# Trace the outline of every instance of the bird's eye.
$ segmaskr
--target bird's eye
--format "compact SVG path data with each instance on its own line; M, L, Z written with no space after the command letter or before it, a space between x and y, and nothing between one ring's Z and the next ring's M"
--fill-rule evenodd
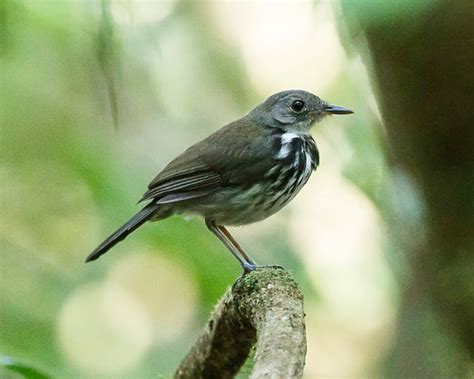
M296 100L291 104L291 108L293 111L298 113L302 111L305 105L306 104L302 101L300 100Z

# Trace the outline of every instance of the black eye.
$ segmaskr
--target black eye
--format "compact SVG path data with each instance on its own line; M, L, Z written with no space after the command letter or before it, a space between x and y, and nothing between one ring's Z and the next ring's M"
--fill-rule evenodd
M298 113L302 111L305 105L306 104L302 101L300 100L296 100L291 104L291 108L293 111Z

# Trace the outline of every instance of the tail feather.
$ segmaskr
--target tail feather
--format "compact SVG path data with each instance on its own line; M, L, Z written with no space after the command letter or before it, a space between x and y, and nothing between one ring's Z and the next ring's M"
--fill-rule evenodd
M136 214L127 222L111 235L104 241L87 257L85 261L86 263L97 259L118 243L124 239L149 219L152 214L160 207L156 204L149 204L141 210Z

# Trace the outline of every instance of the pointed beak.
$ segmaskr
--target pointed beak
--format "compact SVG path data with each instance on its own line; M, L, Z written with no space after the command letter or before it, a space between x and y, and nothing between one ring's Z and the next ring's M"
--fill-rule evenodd
M353 111L347 108L340 106L329 104L324 108L324 112L325 112L329 114L334 114L339 115L350 114L354 113Z

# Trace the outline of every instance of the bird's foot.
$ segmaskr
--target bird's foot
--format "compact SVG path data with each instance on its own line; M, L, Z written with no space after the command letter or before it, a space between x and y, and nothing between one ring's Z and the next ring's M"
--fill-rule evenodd
M244 262L241 263L243 270L242 274L238 277L234 285L239 285L241 281L244 277L246 275L253 271L254 271L260 267L256 263L252 262L252 263L244 261Z
M282 266L278 265L259 265L261 266L257 266L256 269L263 269L267 268L272 269L280 269L284 270L286 269Z
M282 266L278 265L257 265L256 263L242 262L243 272L238 278L234 285L239 285L241 281L244 277L246 275L253 271L261 269L275 269L284 270L286 269Z
M252 262L253 263L248 262L244 262L242 265L243 269L244 270L243 275L250 273L250 272L255 270L260 267L256 264Z
M263 269L280 269L284 270L285 269L283 266L277 265L258 265L255 263L244 262L242 265L244 271L242 275L244 275L256 270Z

